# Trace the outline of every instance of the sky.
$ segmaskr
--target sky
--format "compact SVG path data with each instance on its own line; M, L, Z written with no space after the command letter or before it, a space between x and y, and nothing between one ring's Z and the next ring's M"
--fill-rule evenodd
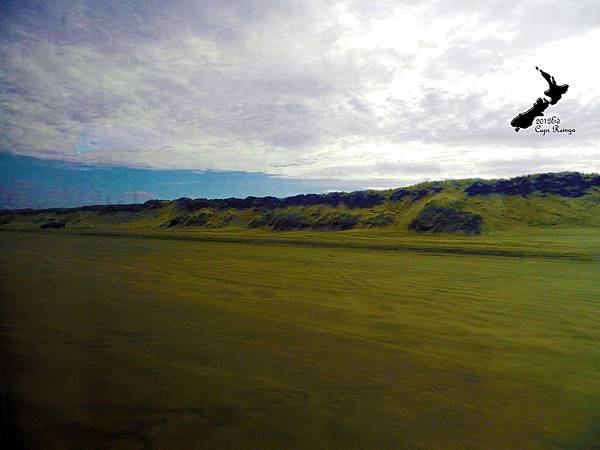
M122 196L109 184L122 185L105 174L113 170L144 174L144 181L133 190L160 195L203 197L269 193L274 195L321 190L390 187L437 179L481 177L488 178L562 170L600 172L600 62L595 55L600 47L600 3L596 0L475 1L439 0L423 1L175 0L3 0L0 6L0 154L4 154L0 189L9 190L12 204L43 203L46 197L27 193L31 200L13 200L26 191L6 179L39 181L37 170L48 170L45 183L66 191L75 172L99 172L104 184L77 197L66 195L63 202L89 202L92 194L99 198ZM527 110L548 86L534 66L553 74L559 84L568 83L569 91L545 113L560 118L560 128L575 129L575 133L537 133L533 127L516 133L509 123L516 114ZM195 175L199 188L163 191L159 183L163 173Z
M359 181L352 180L304 179L271 176L260 172L226 171L170 170L151 169L121 166L101 166L42 159L0 152L0 209L75 207L85 205L128 203L141 203L151 199L176 199L181 197L198 198L219 198L257 196L274 196L283 197L303 193L359 190L362 186Z

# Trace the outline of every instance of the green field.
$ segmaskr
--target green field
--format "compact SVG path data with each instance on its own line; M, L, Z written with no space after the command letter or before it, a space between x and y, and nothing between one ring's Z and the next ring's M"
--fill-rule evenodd
M589 449L600 447L600 235L597 229L564 229L518 232L477 237L396 237L392 234L204 232L113 236L65 231L0 233L0 267L2 374L9 421L28 448L388 449Z

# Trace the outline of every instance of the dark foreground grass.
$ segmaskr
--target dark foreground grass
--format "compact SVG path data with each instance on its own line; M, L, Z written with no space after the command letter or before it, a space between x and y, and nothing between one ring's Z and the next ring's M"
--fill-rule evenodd
M329 247L149 239L14 232L0 234L0 268L2 371L10 424L29 448L87 448L382 449L417 448L462 449L597 448L600 441L600 263L596 257L569 259L440 254Z

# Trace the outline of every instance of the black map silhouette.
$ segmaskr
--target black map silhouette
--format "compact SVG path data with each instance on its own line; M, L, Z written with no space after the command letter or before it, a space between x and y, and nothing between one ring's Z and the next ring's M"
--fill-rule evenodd
M569 87L567 84L557 85L553 76L544 71L540 69L536 65L536 70L539 70L544 79L548 82L549 86L548 90L543 93L551 99L550 104L554 106L562 96L562 94L566 93Z
M511 120L510 125L514 127L517 133L521 128L525 129L531 126L536 117L543 116L543 112L547 109L549 105L554 105L561 99L563 94L567 92L569 85L565 84L561 85L557 84L553 76L546 72L540 69L536 65L536 69L540 72L542 76L549 84L549 89L543 92L551 101L539 97L530 109L524 112L519 114Z
M533 124L534 118L540 116L544 116L543 111L547 109L550 103L547 99L538 98L531 108L525 112L518 114L510 123L511 126L515 127L515 131L518 132L520 128L524 129L529 127Z

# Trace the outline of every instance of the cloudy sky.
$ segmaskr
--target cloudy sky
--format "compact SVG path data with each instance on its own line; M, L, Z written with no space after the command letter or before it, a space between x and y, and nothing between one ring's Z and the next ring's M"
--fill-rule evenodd
M559 1L414 1L358 0L345 1L255 0L3 0L0 4L0 152L93 167L121 166L133 168L266 173L271 176L359 187L395 186L427 179L510 176L525 173L563 170L600 171L600 63L595 55L600 47L600 4L597 0ZM533 127L516 133L508 124L516 114L529 108L548 86L535 68L536 64L556 77L557 82L571 85L559 103L546 110L546 116L559 116L563 128L574 128L576 133L536 133Z

